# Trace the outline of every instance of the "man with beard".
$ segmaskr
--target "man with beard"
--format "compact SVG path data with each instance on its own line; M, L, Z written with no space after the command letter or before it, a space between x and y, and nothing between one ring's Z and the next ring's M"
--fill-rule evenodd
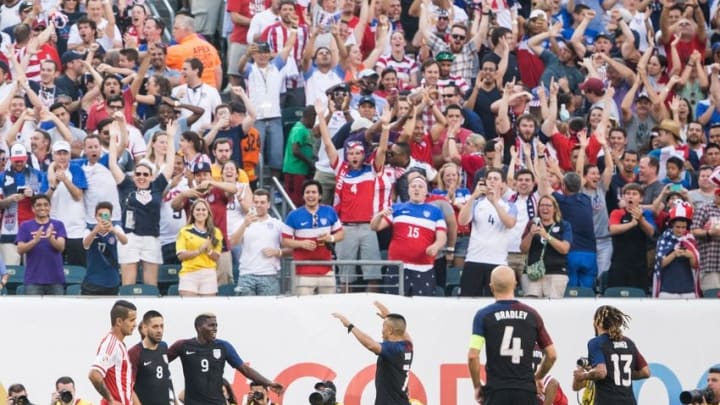
M705 146L704 142L705 138L702 124L697 121L693 121L688 123L686 135L687 137L687 144L690 151L695 153L699 159L702 159L703 153Z
M325 120L320 119L319 126L323 144L331 166L335 172L337 185L335 189L334 206L340 220L345 226L345 239L337 245L337 260L353 260L358 257L370 260L380 260L380 253L377 236L369 226L374 213L382 210L389 205L392 182L385 175L385 163L391 115L387 109L381 118L382 132L376 154L371 164L365 163L366 151L361 142L350 141L345 148L345 157L341 159L331 138ZM363 279L368 282L369 290L374 290L374 286L381 277L380 268L376 266L363 266ZM346 285L354 281L355 266L340 266L341 281ZM319 101L315 103L317 116L323 116L325 112L323 103Z
M525 91L519 91L512 82L505 84L505 89L501 98L498 103L499 104L496 128L498 135L504 139L504 146L505 150L503 164L509 164L510 158L510 150L511 146L515 146L519 154L519 161L524 168L526 159L523 145L530 144L531 150L531 157L540 156L536 151L537 145L540 141L536 138L537 126L536 122L533 116L529 114L523 114L518 117L515 122L514 129L510 119L509 108L514 108L517 103L519 98L527 97L530 95Z
M444 76L451 75L462 79L466 86L470 83L473 77L473 66L476 55L487 33L487 29L477 29L474 35L470 36L470 32L465 24L460 23L452 24L449 42L447 43L441 38L435 35L432 31L432 27L428 27L423 30L423 34L434 55L440 56L443 52L450 54L442 61L448 61L450 66ZM489 19L489 13L483 12L475 12L473 24L477 27L487 27ZM441 61L440 66L442 81L444 68ZM431 11L424 8L421 15ZM462 89L463 94L470 88ZM442 59L435 58L440 62ZM486 20L481 22L481 18ZM424 14L421 18L425 18Z
M174 69L169 68L166 63L167 53L167 45L161 42L153 43L148 42L148 51L150 55L150 66L148 69L146 76L150 77L156 74L160 74L167 78L172 86L175 87L181 84L182 77L180 72ZM149 19L150 22L155 20Z
M352 94L352 97L350 105L351 109L359 109L360 101L370 97L374 99L375 108L378 114L381 114L385 105L387 104L387 100L379 96L374 93L378 85L379 75L375 70L369 69L365 69L358 74L359 82L360 92L356 94Z
M143 405L166 405L175 403L175 396L168 363L167 350L167 344L162 340L164 332L164 318L158 311L150 310L144 314L139 331L143 340L128 350L128 356L132 365L132 375L134 379L134 393Z

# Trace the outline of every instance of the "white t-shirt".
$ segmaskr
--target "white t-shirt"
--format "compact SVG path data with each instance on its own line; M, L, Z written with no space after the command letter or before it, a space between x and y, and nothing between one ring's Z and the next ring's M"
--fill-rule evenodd
M466 262L482 263L500 265L507 265L507 247L511 232L502 222L495 208L486 198L482 199L475 201L472 213L472 229L466 258ZM510 216L517 217L517 211L514 204L502 200L498 203L507 211Z
M538 215L537 210L537 202L539 198L539 194L536 192L526 196L517 195L517 198L514 202L517 212L516 223L514 227L509 230L510 234L509 239L508 252L515 253L520 253L520 244L522 240L522 235L526 227L529 220L528 212L527 208L528 198L533 198L536 209L536 216Z
M105 166L99 162L93 165L89 164L85 158L82 167L86 177L88 186L84 196L85 212L85 219L87 223L92 225L96 224L95 213L96 204L102 201L107 201L113 204L112 221L121 221L121 209L119 201L119 192L114 178L108 167Z
M171 206L172 199L182 192L188 189L187 179L183 177L176 186L170 189L164 196L160 211L159 234L159 238L161 245L175 243L178 234L181 228L187 224L186 213L182 208L178 211L174 211Z
M239 262L239 275L276 275L280 268L280 259L277 257L266 257L262 252L263 249L268 248L279 249L283 224L278 220L268 216L265 220L252 223L245 231L242 243L242 253Z
M172 92L172 96L178 99L181 103L200 107L205 110L203 114L194 124L190 126L191 130L202 134L202 130L212 125L212 115L218 105L222 104L221 98L216 88L215 88L204 83L194 90L185 84L175 87ZM188 110L184 109L181 112L181 117L188 117L193 114Z
M242 223L244 220L245 216L242 212L240 201L244 198L245 193L250 192L249 185L237 182L236 185L238 192L232 199L229 199L226 208L226 227L228 236L232 234Z
M105 30L108 22L104 17L98 25L97 23L97 32L103 34L96 42L107 51L113 49L113 42L116 40L122 40L122 34L116 24L114 28L114 38L112 39L106 35ZM68 41L68 47L81 44L82 40L79 34L77 23L71 26Z
M51 210L50 214L51 218L61 221L65 227L68 239L78 239L83 237L87 228L84 206L84 198L77 201L73 199L71 193L63 182L58 182L57 186L52 195L51 202ZM73 176L72 172L69 168L65 170L65 176L72 182ZM79 170L75 166L72 170Z
M23 0L19 0L14 6L8 7L4 5L0 6L0 31L4 30L7 28L21 23L21 20L19 12L20 5L25 2Z
M318 152L317 160L315 166L318 171L334 175L335 173L330 164L326 149L323 143L321 143ZM343 112L339 111L335 111L330 119L328 123L328 129L331 139L332 139L341 127L347 123ZM341 160L343 155L342 150L337 150L338 154Z
M278 21L280 21L280 17L274 13L271 9L267 9L253 16L250 23L247 34L247 43L251 44L255 42L254 38L256 34L261 34L268 26Z

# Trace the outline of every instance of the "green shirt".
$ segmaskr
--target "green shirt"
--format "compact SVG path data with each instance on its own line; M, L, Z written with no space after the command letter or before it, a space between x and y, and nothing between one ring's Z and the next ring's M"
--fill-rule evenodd
M285 149L283 164L283 172L291 174L308 175L311 171L306 162L296 157L293 153L293 144L299 144L301 153L311 161L313 161L313 147L311 131L302 124L299 120L292 128L289 134L287 143Z

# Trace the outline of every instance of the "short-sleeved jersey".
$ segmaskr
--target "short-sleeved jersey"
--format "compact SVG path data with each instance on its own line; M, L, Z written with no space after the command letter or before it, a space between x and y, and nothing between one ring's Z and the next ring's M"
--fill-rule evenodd
M230 343L222 340L216 340L208 344L203 345L194 338L175 342L168 350L168 358L170 362L179 357L182 363L185 383L185 405L225 405L225 398L222 392L223 374L226 363L237 369L243 365L243 361Z
M132 405L132 368L124 342L117 339L112 333L108 333L102 340L97 350L95 360L91 368L100 372L104 379L104 382L112 398L124 405ZM103 399L100 405L107 405L107 401Z
M393 205L392 217L385 217L384 220L393 224L393 235L388 252L388 259L393 260L401 260L408 268L418 271L432 270L435 258L426 254L426 249L436 241L436 235L438 231L445 231L447 227L441 210L436 206L426 203L414 203L408 202Z
M132 366L132 373L134 377L134 391L143 405L175 405L175 396L169 368L167 353L168 348L166 342L159 342L157 349L146 349L141 342L129 349L128 353Z
M305 206L300 207L293 211L287 216L282 233L283 238L299 240L315 240L319 237L325 234L334 234L342 229L342 225L337 215L333 209L326 205L320 205L314 214L310 213ZM303 249L294 249L293 254L293 260L332 260L332 254L326 245L322 245L311 251ZM333 269L329 266L297 266L296 271L298 275L324 275Z
M471 348L481 349L484 341L487 352L487 362L486 367L487 379L485 390L489 392L494 390L517 389L525 391L536 392L536 388L533 367L533 353L536 343L542 350L553 343L545 328L543 320L539 314L531 307L515 300L503 300L494 303L478 311L473 320Z
M336 184L334 198L334 207L339 217L343 223L349 223L370 222L374 214L384 209L388 195L392 187L392 179L389 179L381 173L376 172L372 164L366 164L356 170L351 170L347 162L339 159L331 163L336 175Z
M378 356L375 380L376 396L375 405L409 405L408 388L409 373L413 357L413 345L411 341L383 341L381 344L381 350Z
M206 242L210 235L207 231L201 231L191 224L182 228L178 234L176 242L176 252L192 251L200 249ZM208 253L203 252L197 256L183 261L180 273L182 275L190 272L209 269L213 270L217 268L217 261L213 260ZM214 228L215 233L215 237L217 241L212 249L219 254L221 254L223 237L221 232L218 228Z
M599 364L605 364L607 371L606 378L596 381L595 405L636 405L632 385L632 372L640 370L647 366L647 362L638 350L633 341L626 337L618 341L612 341L606 333L591 339L588 343L588 357L592 368Z

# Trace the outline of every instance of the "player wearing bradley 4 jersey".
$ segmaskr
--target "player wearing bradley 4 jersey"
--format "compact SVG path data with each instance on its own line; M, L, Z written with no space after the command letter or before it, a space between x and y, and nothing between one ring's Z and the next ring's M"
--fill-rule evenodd
M164 329L163 317L159 312L152 310L145 313L140 328L140 333L143 338L141 342L131 348L128 353L132 366L132 374L134 378L134 391L142 405L175 405L176 401L168 363L167 350L167 344L162 341Z
M95 361L91 367L89 378L97 392L102 396L101 405L133 405L133 399L131 366L126 348L123 341L125 337L131 335L136 325L136 307L128 301L117 300L111 310L111 320L112 326L111 330L103 339L98 348Z
M514 299L514 291L516 284L514 271L506 266L498 266L491 273L490 287L497 302L478 311L473 319L472 336L468 356L468 366L478 402L490 405L537 405L536 390L537 382L545 378L557 357L554 346L541 317L534 309ZM486 366L486 386L481 386L479 353L486 346ZM533 373L533 350L536 343L544 353L544 358Z
M239 371L249 379L271 389L277 393L282 393L283 386L266 378L245 363L241 359L233 346L227 341L216 339L217 329L217 320L214 314L202 314L195 318L196 338L181 340L174 343L168 350L168 358L170 362L179 357L182 363L185 380L185 405L225 405L226 401L222 391L224 367L226 363Z
M650 372L646 361L635 345L633 341L622 335L622 328L628 327L629 316L614 307L607 305L603 305L597 309L594 318L594 325L596 332L596 336L588 342L588 358L591 366L590 370L585 370L579 367L574 371L573 389L577 391L585 386L585 381L590 380L595 381L595 400L594 405L635 405L636 403L631 381L650 377Z

